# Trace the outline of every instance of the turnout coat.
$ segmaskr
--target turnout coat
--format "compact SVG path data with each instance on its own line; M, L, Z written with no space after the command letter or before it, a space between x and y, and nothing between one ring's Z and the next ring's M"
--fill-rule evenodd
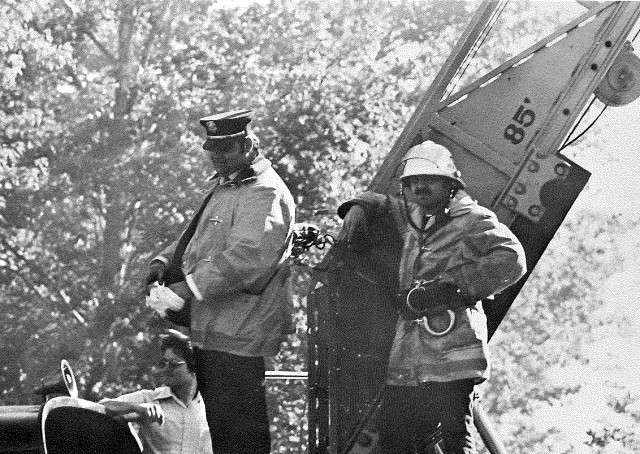
M481 302L510 286L526 273L525 255L521 244L508 227L500 223L493 212L479 205L465 192L459 190L444 213L431 220L434 225L427 224L424 230L413 228L408 220L411 216L417 226L421 225L423 215L417 205L405 204L397 198L373 193L364 193L340 206L338 212L343 218L351 206L358 205L365 209L367 224L372 225L382 217L392 217L403 242L400 260L398 290L401 295L413 287L415 282L435 280L454 283L465 293L477 301L475 305L455 309L456 320L452 330L447 334L437 337L427 331L424 319L408 320L398 316L388 364L387 384L414 386L424 382L443 382L471 378L482 380L488 376L489 368L487 341L487 322ZM437 324L444 321L435 319L431 321Z
M191 303L190 325L192 342L200 348L225 352L244 356L265 356L277 354L281 343L291 328L290 308L292 297L292 288L288 262L291 250L295 209L294 201L287 187L264 156L258 155L249 169L229 180L222 177L213 178L212 187L195 218L179 239L153 259L170 264L183 243L178 265L195 297Z

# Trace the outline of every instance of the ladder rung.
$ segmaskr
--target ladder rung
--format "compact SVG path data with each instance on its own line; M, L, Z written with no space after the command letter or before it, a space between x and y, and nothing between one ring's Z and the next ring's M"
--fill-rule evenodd
M275 380L282 379L289 379L308 380L308 372L304 371L279 371L281 370L274 371L270 370L265 372L265 379Z

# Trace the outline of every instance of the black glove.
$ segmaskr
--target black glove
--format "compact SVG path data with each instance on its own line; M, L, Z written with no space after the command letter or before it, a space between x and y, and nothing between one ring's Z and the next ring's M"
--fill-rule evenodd
M166 265L162 262L158 260L155 260L150 263L149 267L149 271L146 278L146 286L152 285L155 281L162 283L163 276L166 270Z
M358 205L353 205L348 211L344 218L344 222L343 227L339 235L338 240L344 240L348 246L355 251L363 251L367 249L369 245L369 233L366 213L364 208Z
M405 308L410 312L406 315L416 316L430 315L444 312L448 310L454 310L460 307L474 304L472 299L462 293L458 287L453 283L433 281L428 281L417 285L407 293L405 304Z
M193 292L191 290L186 281L181 281L176 283L169 285L170 290L171 290L177 295L186 301L190 301L194 296Z
M165 311L167 319L172 322L180 326L190 328L191 312L191 301L186 301L184 307L178 311L176 311L169 309Z

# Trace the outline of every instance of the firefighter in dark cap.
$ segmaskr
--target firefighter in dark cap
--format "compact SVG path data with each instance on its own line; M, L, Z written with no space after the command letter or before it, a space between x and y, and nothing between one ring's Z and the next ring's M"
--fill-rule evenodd
M184 307L178 311L167 310L167 317L178 324L189 326L195 354L195 368L200 391L205 403L208 422L211 430L213 451L217 453L270 453L270 438L264 388L265 356L275 355L291 326L289 311L292 289L288 266L294 221L295 205L288 188L259 150L259 140L247 129L251 119L251 110L242 110L222 113L202 118L200 122L207 132L203 147L217 173L209 179L211 186L199 210L179 238L152 260L147 280L148 287L163 285L171 289L172 302L184 300Z

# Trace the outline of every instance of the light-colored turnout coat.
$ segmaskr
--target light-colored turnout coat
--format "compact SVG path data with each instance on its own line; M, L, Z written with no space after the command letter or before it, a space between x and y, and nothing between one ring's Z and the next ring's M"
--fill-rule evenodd
M226 182L222 177L214 179L211 197L202 213L196 229L183 255L182 268L189 286L195 295L191 308L191 338L194 345L204 349L221 351L244 356L258 356L275 355L290 328L290 305L292 297L291 280L287 262L290 253L295 211L295 205L289 190L265 157L259 155L252 164L252 176L241 175ZM155 258L169 264L178 240Z
M409 214L401 200L367 192L346 204L358 204L365 208L368 217L392 215L404 240L399 273L399 290L404 293L413 287L415 281L436 279L454 283L465 293L478 302L473 306L456 309L456 324L448 334L438 337L428 334L423 320L406 320L399 317L388 363L387 384L415 386L420 383L434 381L442 382L469 378L482 379L488 376L487 320L480 301L500 292L521 278L526 271L525 255L521 244L509 229L498 220L493 212L479 205L461 189L452 200L443 223L426 234L412 227L408 221L410 215L419 226L422 218L420 207L409 205ZM429 320L437 324L438 320Z

